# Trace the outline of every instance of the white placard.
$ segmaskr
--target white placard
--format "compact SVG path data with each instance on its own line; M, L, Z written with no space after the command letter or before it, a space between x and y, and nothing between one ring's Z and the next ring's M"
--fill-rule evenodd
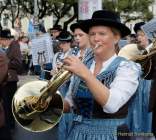
M78 4L79 6L79 20L81 20L90 19L92 16L93 12L97 10L101 10L102 8L102 0L79 0Z
M33 66L34 65L39 65L39 57L42 57L45 65L47 63L52 63L52 59L54 55L52 47L52 41L50 36L47 32L46 34L44 34L34 39L32 39L31 49L32 53ZM39 55L42 54L42 56Z
M155 18L151 20L142 26L141 28L149 39L152 40L154 38L156 38L156 18Z

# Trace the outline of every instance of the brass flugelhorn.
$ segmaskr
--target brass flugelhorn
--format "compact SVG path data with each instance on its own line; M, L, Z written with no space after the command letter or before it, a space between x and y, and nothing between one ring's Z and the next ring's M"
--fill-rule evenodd
M51 80L47 81L41 81L41 80L29 82L20 87L15 94L12 103L12 110L16 121L25 129L30 131L37 132L45 131L49 129L53 128L60 119L63 112L63 101L61 95L58 90L59 87L63 84L70 78L72 74L68 71L63 68L63 65L62 67L59 71Z
M64 63L62 66L56 74L48 81L43 81L39 80L37 81L29 82L20 87L15 94L12 103L12 110L16 121L25 129L30 131L37 132L45 131L54 127L60 119L62 115L63 111L63 102L62 97L57 89L62 85L68 80L69 80L72 75L72 73L71 72L64 69ZM92 51L96 49L100 46L96 44L95 48L90 51L88 51L88 55L94 52ZM85 60L85 56L84 58L81 58L81 61Z

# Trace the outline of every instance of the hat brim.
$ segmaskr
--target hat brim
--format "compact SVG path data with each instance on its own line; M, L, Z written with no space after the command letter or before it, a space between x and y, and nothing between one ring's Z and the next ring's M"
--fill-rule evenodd
M73 32L76 30L74 29L78 29L78 28L85 32L85 30L84 26L80 23L75 23L70 26L70 30Z
M134 30L136 34L139 30L143 30L140 28L146 23L144 22L140 22L135 24L133 30L134 28Z
M120 31L121 37L124 37L130 34L131 32L129 28L123 24L121 23L115 22L111 20L99 19L87 19L89 20L84 20L81 24L82 27L83 25L84 32L88 33L90 28L94 26L97 26L102 25L110 27L114 27Z
M57 38L60 42L64 42L64 41L68 42L72 41L72 37L69 37L65 38Z

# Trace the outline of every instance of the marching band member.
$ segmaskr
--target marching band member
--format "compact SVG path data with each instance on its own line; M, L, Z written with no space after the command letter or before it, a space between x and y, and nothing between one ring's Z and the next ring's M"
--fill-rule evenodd
M84 29L82 25L81 27L81 22L83 21L79 20L81 21L78 21L70 26L70 28L73 33L74 39L74 43L77 44L78 50L78 51L75 55L80 58L81 58L82 61L85 61L86 56L89 55L90 55L90 50L91 52L89 38L88 34L83 31ZM59 124L59 138L60 140L62 139L66 139L66 131L68 131L68 126L70 123L72 115L69 113L64 113L64 115L63 115L61 120ZM70 90L70 86L69 84L68 90ZM73 80L73 76L70 80L72 81Z
M72 39L73 39L71 34L69 33L71 32L66 31L62 31L58 37L57 38L59 41L59 47L60 51L55 54L53 60L53 69L51 70L51 74L52 76L56 74L58 72L62 65L63 61L63 59L69 55L71 55L73 52L72 48L71 50ZM68 80L65 84L60 87L60 89L59 89L63 96L64 96L68 88L69 82Z
M53 69L57 69L57 65L59 65L64 58L69 54L71 50L72 36L68 31L62 31L58 37L57 38L59 42L59 52L58 52L54 55L53 62Z
M69 140L75 140L82 139L80 140L95 139L104 140L117 139L117 128L125 123L125 119L127 115L128 109L128 103L129 99L133 96L137 88L139 83L138 79L140 74L140 67L134 63L116 55L115 47L121 37L127 36L130 32L129 28L120 22L120 19L117 14L106 10L101 10L94 12L92 18L84 21L81 24L85 27L85 32L89 34L89 37L94 54L90 53L85 59L84 63L81 62L78 57L74 56L68 56L64 61L65 65L64 67L76 75L74 78L73 83L71 83L71 90L67 94L65 98L64 105L64 112L73 111L73 118L70 125L66 139Z
M89 38L88 34L83 31L84 29L82 25L81 27L81 22L84 22L81 20L71 25L70 28L72 30L74 38L75 43L78 45L79 50L77 56L83 58L86 56L84 55L88 53L86 52L90 50L90 45Z

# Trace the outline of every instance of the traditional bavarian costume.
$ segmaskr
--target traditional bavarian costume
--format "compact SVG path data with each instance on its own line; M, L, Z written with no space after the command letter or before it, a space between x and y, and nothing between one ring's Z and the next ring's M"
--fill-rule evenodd
M73 113L69 118L65 118L67 125L68 130L65 139L68 140L90 140L88 139L97 140L106 140L117 139L117 127L125 123L125 119L127 115L128 111L128 103L129 99L133 96L137 88L139 83L140 67L136 65L136 64L121 57L114 55L103 63L100 73L95 77L109 89L110 93L108 99L106 103L103 107L98 104L95 100L92 94L86 85L85 81L76 76L71 84L71 90L65 98L71 106ZM85 32L88 33L92 27L97 26L104 26L113 27L120 31L121 38L126 36L126 35L130 34L130 30L123 24L121 22L119 17L115 13L105 10L100 10L94 12L91 19L86 20L81 24L86 28ZM95 63L93 55L89 55L85 60L85 65L93 72L95 67ZM94 29L97 34L99 34L99 30ZM95 39L93 43L96 43Z
M66 122L68 131L65 139L71 140L86 139L95 139L104 140L117 139L117 127L125 123L125 119L127 115L128 111L128 103L126 103L115 113L106 113L107 111L104 112L102 107L95 101L92 95L89 90L85 84L84 80L83 82L79 77L74 77L74 79L72 85L72 95L66 97L67 101L71 102L71 97L74 102L73 114L70 114L70 116L65 116L64 121ZM108 67L98 75L97 74L97 79L107 86L109 88L115 77L119 67L122 67L121 64L122 61L126 61L124 58L120 57L114 56L114 60L110 63ZM92 69L94 61L93 60L93 56L89 56L84 63L88 66L87 67ZM137 72L139 76L139 72L136 65L133 63L125 62L125 67L137 71ZM131 97L134 93L130 93L132 94ZM134 92L135 94L135 89Z

